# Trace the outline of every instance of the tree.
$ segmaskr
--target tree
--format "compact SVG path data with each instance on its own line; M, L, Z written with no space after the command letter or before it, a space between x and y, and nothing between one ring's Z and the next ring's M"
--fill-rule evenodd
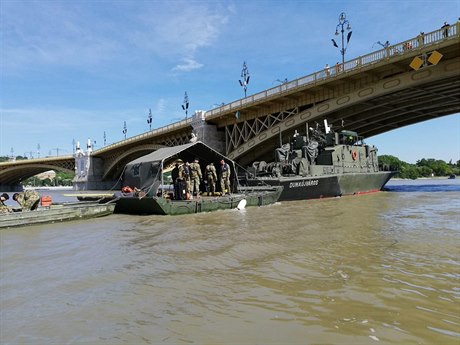
M418 167L419 175L423 177L431 177L433 173L433 170L430 168L426 166L420 166L422 167Z
M404 164L408 164L398 159L397 157L389 155L383 155L378 158L379 160L380 165L385 165L389 167L390 167L391 170L395 170L399 171Z
M417 179L420 175L417 167L413 165L407 164L403 166L399 174L401 178Z

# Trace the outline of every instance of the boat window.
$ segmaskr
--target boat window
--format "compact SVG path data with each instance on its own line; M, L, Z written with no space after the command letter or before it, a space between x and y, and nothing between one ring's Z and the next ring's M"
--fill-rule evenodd
M139 176L140 166L141 164L140 163L138 164L133 165L132 170L132 175L135 176Z

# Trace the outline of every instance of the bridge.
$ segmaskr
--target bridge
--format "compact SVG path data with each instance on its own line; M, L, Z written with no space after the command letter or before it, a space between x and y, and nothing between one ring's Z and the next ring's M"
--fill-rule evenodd
M81 175L77 174L74 183L77 189L103 189L112 187L120 176L126 163L161 147L178 145L188 142L195 135L201 140L244 166L256 160L271 160L272 152L284 138L291 136L294 131L305 132L306 126L327 119L330 125L338 129L344 123L346 129L356 131L365 138L431 119L460 112L460 21L448 28L433 31L384 48L331 67L204 112L198 111L191 118L132 137L89 153L80 152L76 155L0 163L0 188L16 185L21 181L36 174L50 169L80 171L87 170Z

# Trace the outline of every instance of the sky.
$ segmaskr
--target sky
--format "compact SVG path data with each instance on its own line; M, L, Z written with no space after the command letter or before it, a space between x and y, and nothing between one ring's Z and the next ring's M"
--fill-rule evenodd
M420 31L428 32L439 29L444 22L455 23L460 16L460 0L418 1L319 1L283 0L277 1L249 0L219 1L136 1L42 0L36 1L0 0L0 156L20 155L30 157L72 153L74 141L85 143L90 137L96 149L104 147L104 134L107 145L124 139L123 131L125 121L128 137L150 130L147 121L150 109L153 117L152 130L186 118L182 106L186 92L189 99L189 115L196 110L210 110L219 104L232 102L243 97L244 93L238 81L245 61L251 77L247 90L248 96L278 85L280 80L293 80L323 69L326 63L333 65L341 59L340 51L331 44L342 11L352 27L353 34L346 51L345 61L381 48L376 41L395 43L417 36ZM460 159L460 114L454 114L367 138L366 143L379 147L379 154L390 154L412 164L423 157L455 162Z

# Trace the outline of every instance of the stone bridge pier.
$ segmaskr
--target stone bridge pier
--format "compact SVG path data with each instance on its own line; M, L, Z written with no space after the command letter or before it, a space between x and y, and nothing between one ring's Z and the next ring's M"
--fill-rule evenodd
M225 133L222 131L218 131L216 126L206 122L205 117L206 111L199 110L195 112L192 118L191 127L192 125L193 132L199 141L200 141L211 147L220 153L225 154Z
M91 143L88 142L86 153L79 148L79 143L74 155L75 161L75 176L73 182L74 190L78 191L97 190L121 190L122 176L117 180L111 180L104 179L105 171L104 159L100 157L95 156L92 151ZM216 126L206 123L204 111L199 110L193 115L189 121L188 128L192 130L192 137L190 140L190 134L184 135L182 139L178 141L164 141L160 138L151 137L149 144L165 145L167 146L184 144L192 140L198 140L218 151L224 154L225 150L225 133L222 131L218 131ZM138 158L139 155L131 157L133 159ZM145 144L139 144L139 146L145 146Z
M103 166L103 160L92 155L92 150L88 148L88 151L84 152L77 148L77 151L74 156L75 158L75 176L73 182L73 189L77 191L98 190L120 189L120 180L116 181L103 181L102 177L104 173Z

